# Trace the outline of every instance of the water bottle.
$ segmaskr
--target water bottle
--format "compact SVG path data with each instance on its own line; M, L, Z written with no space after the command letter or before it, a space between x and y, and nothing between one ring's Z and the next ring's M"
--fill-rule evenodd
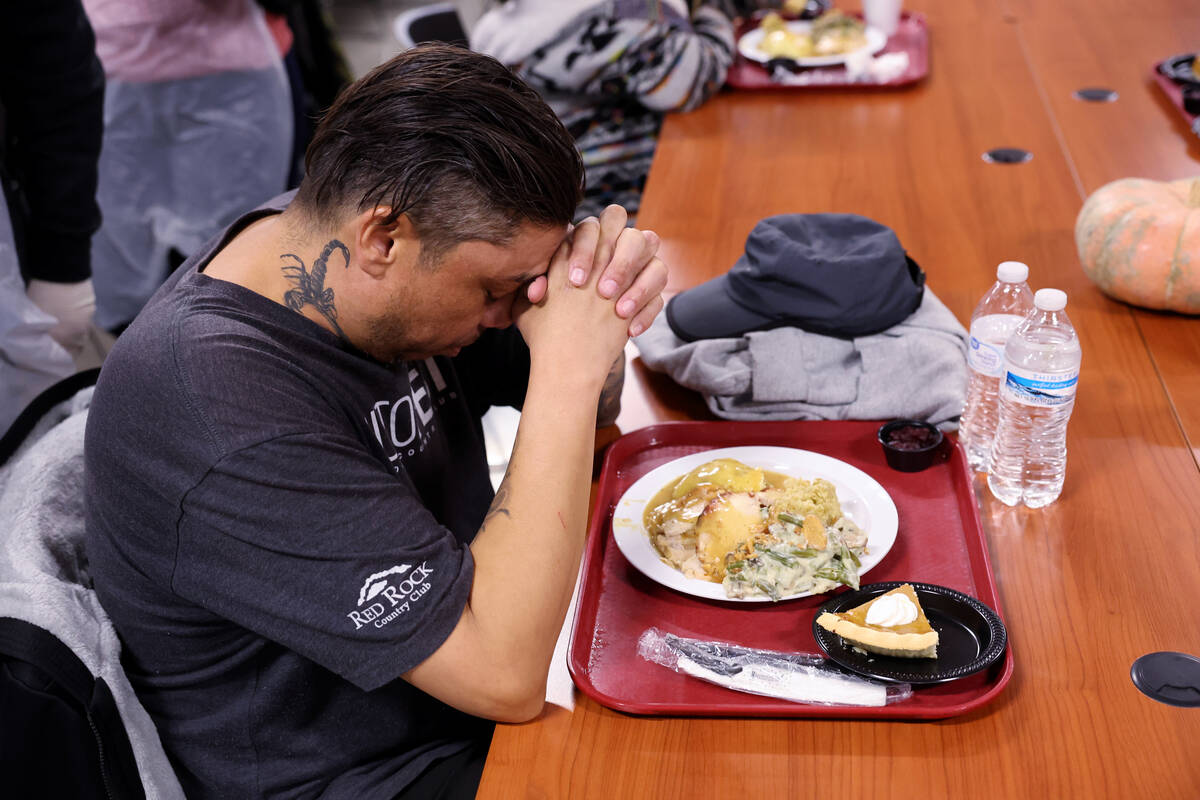
M992 450L988 486L995 497L1009 506L1022 502L1030 508L1044 507L1058 498L1063 485L1066 463L1066 429L1073 407L1081 360L1081 350L1078 338L1064 310L1067 300L1066 293L1056 289L1042 289L1035 294L1035 309L1014 331L1005 349L1005 379L1000 391L999 420Z
M1027 283L1028 267L1022 262L1006 261L997 267L997 280L979 302L971 317L968 355L969 377L966 402L960 421L958 437L965 451L969 467L974 470L987 470L997 422L999 386L1004 373L1004 348L1011 334L1033 308L1033 295Z

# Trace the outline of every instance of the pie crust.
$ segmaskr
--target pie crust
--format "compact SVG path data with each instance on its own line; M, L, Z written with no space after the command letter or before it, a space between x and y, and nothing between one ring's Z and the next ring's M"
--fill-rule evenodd
M850 645L877 654L906 658L936 658L938 634L931 626L911 584L903 584L861 605L844 612L824 612L815 620L819 626L840 636ZM902 593L917 607L917 618L911 622L895 626L874 625L866 622L866 616L871 606L880 598Z

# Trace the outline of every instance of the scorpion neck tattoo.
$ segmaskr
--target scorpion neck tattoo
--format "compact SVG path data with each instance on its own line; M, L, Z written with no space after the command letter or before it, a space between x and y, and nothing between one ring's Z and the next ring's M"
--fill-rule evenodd
M284 303L288 308L298 312L306 305L311 305L330 323L338 336L344 339L344 334L337 321L337 311L334 301L334 290L324 286L327 269L327 261L334 252L340 252L346 269L349 265L349 255L348 248L336 238L327 243L320 255L313 263L310 272L301 258L293 253L287 253L280 256L283 261L290 259L295 263L286 263L282 268L283 275L295 288L289 290L284 293Z

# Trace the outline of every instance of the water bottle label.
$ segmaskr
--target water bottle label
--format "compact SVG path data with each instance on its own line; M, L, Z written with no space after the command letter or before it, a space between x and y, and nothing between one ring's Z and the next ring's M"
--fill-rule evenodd
M1017 368L1009 364L1002 391L1004 395L1025 405L1046 407L1062 405L1074 399L1078 379L1078 369L1066 374L1062 373L1049 374Z
M1004 366L1003 349L981 340L975 336L970 336L967 357L970 368L977 372L990 377L1001 377L1004 373Z

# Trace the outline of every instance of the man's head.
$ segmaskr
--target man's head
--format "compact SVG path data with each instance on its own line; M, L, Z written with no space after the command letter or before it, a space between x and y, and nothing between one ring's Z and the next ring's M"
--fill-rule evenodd
M325 224L379 206L390 210L381 222L387 225L405 214L421 242L421 261L430 264L461 242L482 241L504 246L523 222L540 227L568 225L582 194L583 167L572 138L539 95L493 58L448 45L424 45L406 51L370 72L343 92L321 120L306 153L306 175L293 204L311 219Z
M494 59L456 47L429 44L408 50L371 72L342 93L319 124L306 155L307 173L288 212L300 220L304 238L320 236L314 245L344 252L345 270L320 270L329 285L322 316L353 344L382 360L452 354L476 339L485 328L511 325L515 301L525 285L543 273L566 233L582 193L583 167L572 138L540 96Z

